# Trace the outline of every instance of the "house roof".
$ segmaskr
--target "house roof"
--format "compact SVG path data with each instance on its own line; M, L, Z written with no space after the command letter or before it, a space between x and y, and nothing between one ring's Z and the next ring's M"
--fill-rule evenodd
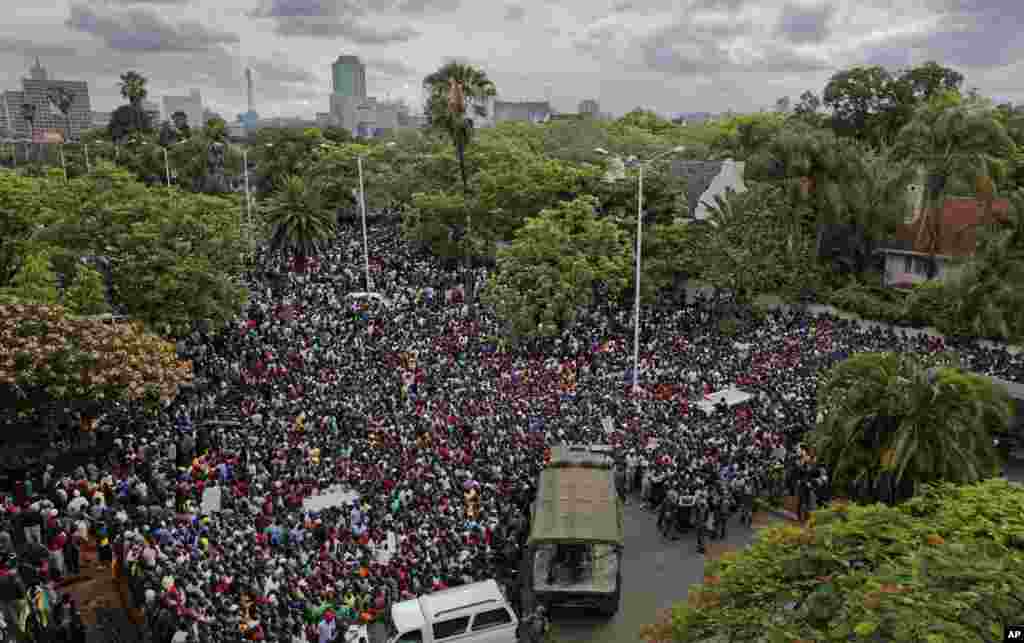
M671 164L671 173L677 177L684 177L687 182L687 193L689 212L691 216L696 213L700 197L711 185L715 178L722 171L723 161L702 161L674 160Z
M927 216L928 222L934 221L934 225L925 222L926 217L920 216L910 223L899 226L892 242L884 245L888 248L929 254L932 250L931 235L934 234L938 237L934 245L935 254L956 257L970 256L974 254L977 244L977 226L985 224L1005 221L1009 208L1008 199L996 199L993 203L991 220L986 221L982 204L978 199L971 197L946 197L939 221L935 221ZM922 234L921 225L927 225Z

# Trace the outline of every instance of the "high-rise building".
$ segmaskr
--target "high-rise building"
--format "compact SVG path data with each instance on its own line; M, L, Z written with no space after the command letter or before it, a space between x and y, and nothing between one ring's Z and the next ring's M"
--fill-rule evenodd
M245 72L247 89L247 108L249 112L255 112L254 103L254 88L251 68L246 68Z
M92 116L87 82L83 81L51 80L46 70L37 58L28 78L22 78L22 91L5 91L0 97L0 108L10 136L23 139L31 137L33 133L29 128L29 123L22 117L22 105L26 103L36 105L35 118L32 128L37 133L57 130L62 133L65 139L74 139L91 126ZM68 132L68 121L51 99L61 90L68 92L73 97L68 115L70 119L70 132Z
M200 90L193 88L187 96L166 96L162 98L163 104L164 116L170 121L174 113L180 111L185 113L187 119L187 123L190 128L202 127L203 123L203 108Z
M367 94L366 83L366 72L365 67L356 56L342 55L332 64L332 88L334 96L344 96L358 98L366 98Z
M594 118L598 118L600 114L600 110L598 101L594 99L584 99L578 103L578 110L579 114L588 116Z

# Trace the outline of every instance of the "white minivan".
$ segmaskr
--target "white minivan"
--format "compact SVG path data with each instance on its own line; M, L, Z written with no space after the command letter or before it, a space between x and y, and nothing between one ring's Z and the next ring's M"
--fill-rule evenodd
M390 610L386 643L517 643L518 618L508 603L497 582L492 579L423 595L415 599L395 603Z

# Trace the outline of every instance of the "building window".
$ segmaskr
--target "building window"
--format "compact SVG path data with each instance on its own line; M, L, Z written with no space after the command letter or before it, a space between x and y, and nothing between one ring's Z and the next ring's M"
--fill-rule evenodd
M913 273L913 257L909 255L905 255L903 258L903 273Z

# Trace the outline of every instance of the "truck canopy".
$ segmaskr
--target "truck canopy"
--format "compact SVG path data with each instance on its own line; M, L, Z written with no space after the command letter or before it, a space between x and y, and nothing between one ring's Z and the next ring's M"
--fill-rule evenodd
M624 543L623 512L615 489L611 458L594 453L572 450L566 447L553 447L550 464L541 472L528 545L552 543L562 544L573 543L607 544L621 547Z

